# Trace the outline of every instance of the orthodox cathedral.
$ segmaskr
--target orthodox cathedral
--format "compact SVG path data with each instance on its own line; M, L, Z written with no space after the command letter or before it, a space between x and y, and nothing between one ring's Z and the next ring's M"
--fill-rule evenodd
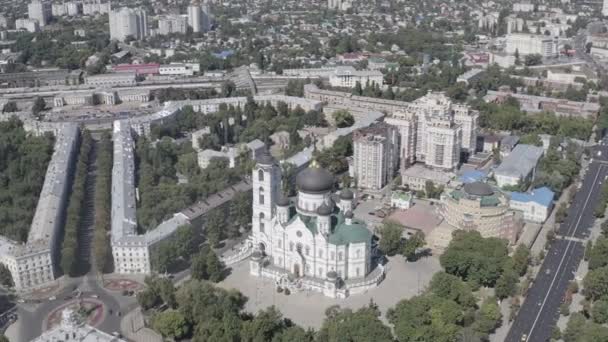
M376 266L372 264L371 251L372 235L364 223L353 218L354 198L353 192L347 189L333 195L334 175L321 167L313 160L309 166L296 175L297 197L293 203L280 192L281 174L279 166L269 152L259 155L252 174L253 196L252 241L256 249L252 254L250 265L250 273L256 276L273 278L278 286L300 290L309 290L321 292L327 296L335 298L343 298L376 286L384 277L384 268L380 265Z

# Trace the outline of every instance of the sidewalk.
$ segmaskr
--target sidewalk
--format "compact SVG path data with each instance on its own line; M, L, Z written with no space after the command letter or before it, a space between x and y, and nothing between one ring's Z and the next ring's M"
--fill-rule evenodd
M120 329L126 338L131 341L140 342L163 342L162 336L150 329L145 327L144 317L142 312L140 308L138 307L125 315L121 321L120 325Z

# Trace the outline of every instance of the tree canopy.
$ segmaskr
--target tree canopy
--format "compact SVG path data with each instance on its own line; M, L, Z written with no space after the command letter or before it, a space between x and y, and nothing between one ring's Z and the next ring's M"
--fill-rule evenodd
M22 124L17 118L13 118L0 123L0 223L0 234L16 241L25 242L27 237L42 187L47 169L53 150L54 138L50 135L36 136L28 135L23 128Z

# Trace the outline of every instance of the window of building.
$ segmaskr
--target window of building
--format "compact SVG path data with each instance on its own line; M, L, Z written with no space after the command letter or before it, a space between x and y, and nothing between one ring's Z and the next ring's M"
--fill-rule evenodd
M323 268L320 267L318 270L318 275L319 277L323 277Z
M278 241L278 247L281 248L282 248L282 241L280 238Z
M332 251L330 254L330 258L331 260L335 260L335 252Z
M264 181L264 171L260 169L258 172L258 180L260 181Z
M343 259L343 252L339 251L341 252L338 252L338 261L342 261Z
M322 258L323 256L323 250L319 249L318 254L319 258Z
M264 204L264 190L261 186L259 189L259 204L262 205Z
M294 243L292 242L291 241L289 245L289 249L292 253L294 249Z
M360 258L361 256L361 250L359 249L357 249L355 253L356 257L356 258Z
M355 272L357 277L361 276L360 275L360 269L358 266L355 271L357 272Z
M308 256L310 255L310 248L311 247L307 246L305 248L305 255Z

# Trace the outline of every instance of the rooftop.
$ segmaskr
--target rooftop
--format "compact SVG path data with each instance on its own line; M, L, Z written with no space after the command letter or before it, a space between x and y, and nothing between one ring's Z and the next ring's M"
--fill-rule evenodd
M496 175L519 178L522 177L526 177L537 164L544 152L543 148L531 145L519 144L510 153L495 170Z
M535 189L528 193L516 192L511 192L510 196L512 201L523 202L534 202L546 207L549 207L553 201L555 193L547 187L541 187L536 189Z

